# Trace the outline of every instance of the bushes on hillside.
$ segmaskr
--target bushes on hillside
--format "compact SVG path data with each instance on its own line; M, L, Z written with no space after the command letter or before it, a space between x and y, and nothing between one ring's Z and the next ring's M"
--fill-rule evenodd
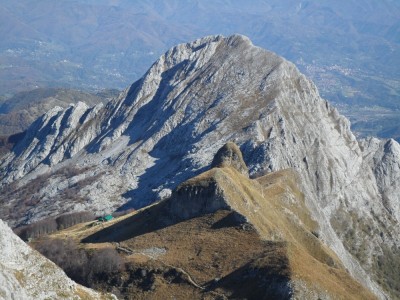
M87 275L88 261L88 256L86 251L77 248L74 242L70 239L66 240L58 239L49 239L40 242L35 245L36 250L62 268L69 277L78 282L83 284L85 280Z
M82 249L78 248L74 241L70 239L66 240L58 239L49 239L47 240L41 241L34 245L36 249L42 254L62 268L70 278L79 283L90 287L101 278L106 277L113 273L122 271L125 268L123 260L115 249L109 248L101 249L90 253Z
M57 231L57 224L54 218L49 218L37 222L35 223L20 227L15 229L14 232L22 239L26 241L32 238L37 238L44 235L52 233L56 231Z
M58 230L64 229L70 227L79 223L90 221L95 219L95 215L91 212L84 211L82 212L78 212L67 214L62 215L56 218L56 221Z
M106 248L95 252L92 256L89 263L90 270L93 275L109 274L114 272L121 271L124 267L124 263L122 259L116 250L111 248Z
M38 237L52 233L58 230L61 230L70 227L79 223L90 221L95 219L95 215L91 212L75 212L73 213L61 215L55 218L48 218L28 225L16 228L14 231L20 238L26 241L32 238L38 238Z
M81 223L90 221L95 220L96 216L93 212L83 211L81 212L75 212L61 215L57 217L49 218L27 225L16 228L14 231L19 237L25 241L28 241L29 239L36 238L46 235L50 234L58 230L61 230L75 225ZM129 209L122 211L112 213L113 217L117 217L125 215L135 210L133 209Z

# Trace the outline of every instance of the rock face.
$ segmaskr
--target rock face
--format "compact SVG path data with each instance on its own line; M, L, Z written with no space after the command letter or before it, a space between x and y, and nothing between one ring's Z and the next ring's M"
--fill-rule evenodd
M212 162L211 167L224 167L231 166L237 170L244 175L248 176L248 170L243 158L242 154L238 146L235 143L229 142L223 146L217 153Z
M18 93L9 99L0 104L0 135L9 135L16 134L25 130L39 117L49 110L56 106L66 108L71 103L76 103L81 101L92 107L101 102L106 102L111 99L110 95L116 94L116 92L112 90L103 92L96 95L74 90L58 88L39 88L31 91Z
M400 188L400 163L399 159L400 155L400 145L392 139L388 140L379 140L375 138L372 138L360 141L360 146L363 150L363 155L364 159L371 167L377 181L379 191L382 195L383 205L393 218L395 218L397 222L400 222L400 196L399 192Z
M320 227L319 236L340 258L351 274L382 297L381 289L374 281L382 277L381 286L394 297L400 297L398 280L393 280L390 265L400 268L397 252L400 246L398 166L400 162L399 145L395 141L383 142L357 141L349 128L349 122L326 101L321 99L314 84L301 74L293 64L274 54L254 46L247 37L235 35L230 37L212 36L174 47L159 59L140 80L103 107L97 106L91 109L79 104L65 110L57 109L50 111L31 126L26 135L2 161L0 168L2 177L1 214L12 224L34 221L48 215L66 211L87 209L102 211L112 210L126 202L135 207L143 206L166 194L168 190L208 168L213 159L213 154L228 141L235 141L241 148L251 176L284 169L294 169L301 177L301 186L307 206Z
M8 226L0 219L0 299L27 299L105 299L105 296L83 287L70 280L61 269L24 243L20 238L16 236ZM108 299L117 299L113 296L109 295Z

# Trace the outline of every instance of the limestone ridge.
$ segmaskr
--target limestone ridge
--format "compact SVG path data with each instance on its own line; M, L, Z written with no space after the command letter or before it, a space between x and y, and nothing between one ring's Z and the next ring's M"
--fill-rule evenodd
M60 298L73 299L103 299L105 296L87 288L80 286L66 276L66 274L57 266L24 243L19 237L15 235L9 227L0 219L0 299L56 299ZM116 299L116 297L109 295L109 298Z
M315 85L299 72L293 64L275 54L254 46L248 38L238 35L228 37L212 36L176 46L159 58L142 78L103 107L86 108L81 105L63 110L52 111L35 122L24 139L17 144L12 152L1 158L0 171L2 192L0 200L8 204L8 208L0 211L11 225L29 222L70 210L88 209L103 212L128 202L136 207L143 206L167 194L180 183L200 173L210 165L214 153L229 141L234 141L241 147L250 175L293 168L301 177L300 184L307 206L320 227L319 236L340 258L351 274L382 297L382 292L375 282L385 271L378 262L379 258L389 259L396 256L396 250L400 245L400 227L398 219L399 172L397 167L400 162L399 145L396 141L359 142L350 130L350 122L325 100L321 99ZM29 196L35 205L11 218L9 211L18 211L25 196L24 191L32 186L37 187ZM72 195L85 200L77 202L64 195ZM64 176L66 170L72 170L71 176Z
M236 171L244 176L248 177L248 172L247 167L243 159L242 154L238 146L232 142L228 142L218 150L211 164L211 170L179 185L175 191L173 191L171 198L167 200L167 206L170 214L174 216L178 219L187 219L209 213L213 213L220 209L233 209L224 189L228 185L235 185L230 176L219 168L232 168Z
M218 167L225 167L229 166L233 167L241 173L246 176L248 176L248 169L243 159L242 153L239 148L234 142L229 142L219 149L213 160L211 164L211 168Z
M0 104L0 136L6 136L19 133L27 129L29 125L44 113L56 106L67 108L70 103L77 103L81 101L85 102L88 106L92 107L100 103L104 103L110 100L112 95L115 95L115 91L105 91L96 95L69 89L59 88L38 88L31 91L18 93L11 98Z
M360 141L360 146L363 150L363 154L366 161L371 167L373 171L378 184L379 189L382 194L384 199L383 203L387 211L400 223L400 195L398 191L400 190L400 163L399 159L400 155L400 146L394 139L385 140L381 140L374 138L370 138Z
M184 220L205 214L214 212L220 209L231 209L225 198L219 183L219 181L217 170L205 178L195 178L199 180L186 182L177 187L177 188L172 194L167 203L167 209L170 215L174 217L174 219L179 220L179 219Z

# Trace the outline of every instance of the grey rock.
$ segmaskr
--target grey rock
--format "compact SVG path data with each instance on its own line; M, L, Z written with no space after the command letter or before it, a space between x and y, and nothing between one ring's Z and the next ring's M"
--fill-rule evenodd
M67 108L70 103L76 103L80 101L84 102L91 107L99 103L105 103L111 99L110 95L115 95L117 91L109 90L104 90L96 95L75 90L59 88L38 88L30 91L18 93L11 98L6 100L0 104L0 135L12 135L26 130L31 124L35 120L49 110L56 106Z
M61 297L67 299L103 299L104 296L94 291L79 285L67 277L63 271L53 263L28 246L17 236L12 231L1 219L0 222L0 299L7 299L26 300L33 299L58 299ZM107 295L112 299L117 299L112 295Z
M381 140L374 138L371 138L360 141L360 146L363 150L363 155L365 162L369 164L374 174L379 191L382 196L383 205L393 218L395 218L397 222L400 222L400 159L399 161L400 153L400 146L394 139L385 140Z
M132 206L139 207L155 201L163 189L173 189L180 183L208 168L216 151L230 140L240 145L251 176L271 171L293 168L301 175L301 185L309 209L320 226L319 236L340 258L353 276L376 293L381 298L386 297L373 279L376 273L374 258L383 254L383 248L397 249L400 245L399 206L399 144L394 141L358 141L350 130L350 122L320 96L314 84L298 71L294 65L275 54L254 46L248 38L238 35L229 37L212 36L176 46L160 57L143 77L103 107L88 108L81 104L65 109L54 109L33 124L24 140L17 144L13 152L2 158L0 168L2 189L24 187L46 173L50 179L36 193L41 200L21 218L9 221L15 224L32 221L68 210L90 209L96 211L109 211L129 201ZM56 196L70 187L69 181L78 180L74 177L67 179L59 176L59 172L71 166L80 170L79 179L85 182L76 194L85 201L79 203ZM17 201L17 197L9 193L0 200L11 205ZM348 239L348 231L352 230L352 240ZM362 261L354 257L363 257Z
M211 164L211 168L216 167L225 167L230 166L234 168L244 175L248 176L248 169L243 159L242 153L239 148L234 142L229 142L219 149L213 160Z

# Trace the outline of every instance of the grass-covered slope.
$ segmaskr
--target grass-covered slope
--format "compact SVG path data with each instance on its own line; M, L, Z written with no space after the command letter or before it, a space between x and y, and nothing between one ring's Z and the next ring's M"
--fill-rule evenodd
M135 299L162 299L173 296L180 299L208 299L219 297L257 299L286 299L290 298L317 299L375 299L374 295L351 277L338 258L318 237L318 224L312 220L304 202L304 197L297 185L298 176L293 170L284 170L253 179L240 172L228 163L210 170L181 184L168 199L137 212L105 224L93 226L89 224L79 225L61 232L53 237L74 237L77 242L82 241L82 246L93 251L108 247L119 249L128 267L119 276L120 280L113 279L112 274L108 279L123 296ZM110 289L108 285L102 284L103 288Z

